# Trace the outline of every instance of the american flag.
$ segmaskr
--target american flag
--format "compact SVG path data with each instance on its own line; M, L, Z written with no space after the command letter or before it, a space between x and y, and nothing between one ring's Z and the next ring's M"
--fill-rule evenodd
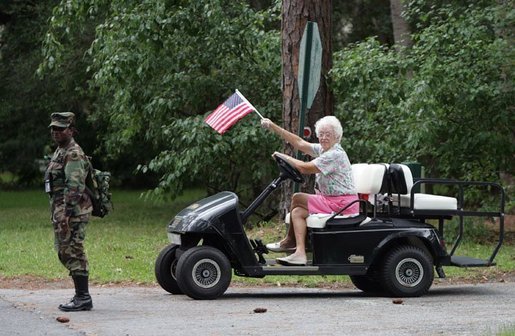
M223 103L216 108L213 112L206 117L205 122L222 135L231 127L242 118L256 109L237 91L232 95Z

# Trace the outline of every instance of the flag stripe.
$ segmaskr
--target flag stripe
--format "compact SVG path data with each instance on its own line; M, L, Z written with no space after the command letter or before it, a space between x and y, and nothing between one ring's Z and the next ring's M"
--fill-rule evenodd
M222 135L224 133L237 122L246 115L255 110L248 102L243 100L237 93L233 93L225 102L221 104L210 114L205 118L205 122Z
M208 117L210 123L213 123L223 117L224 113L226 113L231 110L226 106L223 104L222 104L211 114Z
M215 123L222 119L226 113L230 113L231 109L224 105L223 105L214 113L212 120L211 118L211 123Z
M247 109L242 109L241 111L239 110L230 111L230 112L226 114L223 118L216 123L213 125L223 127L224 124L228 124L232 125L233 124L244 116L249 112L251 112Z
M229 109L223 105L220 105L215 111L206 118L206 122L208 122L208 124L216 122L216 121L222 117L225 112L229 111Z
M224 114L224 113L228 113L230 110L225 108L223 109L222 109L211 118L210 119L210 120L206 122L211 126L215 128L214 125L216 124L223 118Z
M241 118L252 111L252 109L250 109L242 103L241 106L239 106L232 110L225 111L227 112L221 113L219 114L217 119L212 121L212 122L207 123L209 124L214 128L216 129L218 127L223 127L224 124L228 123L232 124L230 126L236 122ZM234 122L232 121L236 119Z

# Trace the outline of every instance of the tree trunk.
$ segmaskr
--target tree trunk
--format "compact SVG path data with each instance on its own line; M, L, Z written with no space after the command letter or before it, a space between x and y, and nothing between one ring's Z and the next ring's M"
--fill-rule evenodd
M283 102L282 116L284 128L298 135L300 106L298 76L300 43L307 21L317 22L323 49L320 86L312 106L307 112L305 119L305 126L311 127L312 137L307 141L313 141L317 138L314 133L314 123L323 116L333 114L333 97L327 86L326 77L332 66L331 23L332 0L282 0L282 24L281 28L282 42L282 80ZM293 183L290 181L284 184L279 209L281 215L288 211L293 191ZM311 183L306 183L301 187L301 191L312 192L313 183L311 178ZM286 146L285 152L292 155L294 154L291 146Z
M393 28L394 39L396 50L399 51L404 47L408 49L413 45L410 28L408 23L402 15L402 11L406 8L403 0L390 0L391 17Z

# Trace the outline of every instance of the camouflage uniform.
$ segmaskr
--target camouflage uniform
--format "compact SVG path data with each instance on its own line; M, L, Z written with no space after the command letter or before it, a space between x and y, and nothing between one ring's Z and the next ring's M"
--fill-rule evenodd
M90 310L93 308L92 299L89 293L88 282L89 273L88 262L84 249L85 230L92 210L92 203L89 195L85 191L86 178L90 169L89 161L81 148L73 139L74 127L74 114L70 112L56 112L51 115L52 121L49 125L52 137L58 146L45 173L45 191L49 193L53 226L55 235L55 246L57 250L59 259L68 270L74 282L75 290L75 296L67 303L59 305L59 309L65 312Z
M50 179L51 183L50 199L52 218L55 236L55 245L61 263L70 271L70 275L88 275L88 263L83 244L85 236L85 230L92 208L92 204L89 196L85 191L85 180L88 173L89 163L81 147L72 139L66 148L58 147L54 153L45 175ZM68 216L70 221L65 222Z

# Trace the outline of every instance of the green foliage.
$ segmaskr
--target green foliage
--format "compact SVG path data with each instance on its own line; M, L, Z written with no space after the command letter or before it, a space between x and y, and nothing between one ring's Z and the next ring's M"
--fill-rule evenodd
M512 48L504 35L504 27L499 23L514 20L505 14L511 11L501 6L494 6L483 8L469 6L465 9L458 12L449 7L442 7L439 12L447 12L447 16L433 18L434 23L416 36L416 46L413 50L413 57L419 65L414 80L414 87L420 94L408 103L412 110L419 111L424 108L425 117L420 125L423 131L420 136L420 140L432 149L439 162L435 162L442 173L452 176L459 176L469 180L482 179L497 180L501 171L513 173L514 133L515 117L513 113L513 68L510 61L515 56Z
M343 142L353 162L369 162L394 161L413 158L410 149L399 145L401 138L404 143L405 134L411 129L403 115L403 111L400 103L406 98L407 84L401 75L407 71L408 64L391 50L384 46L374 39L369 39L361 43L352 45L345 49L335 54L333 68L330 73L332 80L332 86L337 102L335 113L343 122L344 131Z
M393 39L392 24L390 12L390 1L378 0L360 0L358 1L332 1L332 28L333 50L339 50L351 43L362 41L371 36L377 36L377 39L383 44L393 44Z
M38 176L38 169L35 158L42 158L44 154L42 150L49 136L47 129L49 113L44 113L59 100L59 95L53 90L46 90L34 77L34 72L40 61L39 51L33 47L41 42L41 37L46 27L48 0L42 3L30 4L23 2L4 3L0 5L0 12L8 14L10 19L0 28L0 91L0 172L8 171L14 174L18 185L32 183ZM27 134L41 134L42 136L27 137Z
M164 151L146 166L141 167L142 170L149 169L159 172L162 177L159 187L156 191L170 193L174 195L190 185L203 185L211 193L223 190L231 190L237 192L239 196L244 198L253 197L262 190L262 186L268 182L268 178L274 173L273 166L267 163L273 162L270 155L274 141L269 141L269 134L259 128L259 121L257 116L250 115L247 120L242 121L233 128L234 136L222 136L215 132L199 117L191 117L175 120L169 125L163 127L163 136L169 139L169 150ZM263 153L264 148L269 150Z
M99 95L98 89L91 85L92 75L91 66L93 61L90 49L97 35L96 31L98 26L104 22L111 12L111 1L63 1L56 3L49 20L50 24L42 45L42 52L44 57L38 69L38 73L41 78L54 77L59 76L65 79L53 85L61 86L68 95L68 108L79 114L79 128L81 132L78 141L88 154L93 156L93 161L96 166L113 171L114 182L126 186L138 187L151 185L156 177L135 175L134 169L138 162L148 160L157 153L152 143L140 141L121 155L111 155L106 148L104 137L110 130L107 118L97 117L104 114L106 109L110 108L109 103L113 97ZM99 103L105 100L105 106ZM122 6L118 3L112 6Z
M345 123L345 140L353 161L382 161L417 160L423 164L430 176L475 180L500 181L499 172L513 173L515 145L513 139L515 120L513 109L513 48L509 45L506 28L513 19L514 10L507 5L467 5L454 4L444 6L424 14L424 25L420 25L421 30L414 34L415 46L402 57L372 39L349 47L335 55L334 67L331 73L335 95L338 99L336 113ZM415 0L411 5L411 13L420 13Z
M57 111L73 111L77 114L78 127L81 132L78 140L89 155L96 146L95 138L85 121L87 110L87 100L84 96L84 89L86 82L85 68L82 55L87 48L83 46L88 40L88 34L75 33L74 47L61 55L59 66L55 65L54 56L49 56L47 62L52 64L54 71L48 72L41 76L36 75L39 64L44 61L41 48L42 42L50 36L46 34L49 27L53 7L58 3L54 0L36 1L38 2L16 1L1 2L0 7L0 14L8 14L0 29L0 95L0 172L8 171L16 175L16 182L8 187L32 186L41 182L41 173L37 162L51 151L51 142L48 127L50 113Z
M140 175L130 178L139 164L139 172L160 179L158 193L178 194L187 185L202 183L210 190L231 189L250 196L276 173L269 155L280 146L277 139L259 130L256 115L250 115L222 137L204 125L203 118L238 87L265 116L280 122L281 102L280 74L281 70L279 20L280 2L259 2L254 10L246 1L202 0L161 1L49 0L34 3L14 1L0 4L0 13L13 16L3 27L0 54L0 85L0 171L11 171L21 183L38 177L36 162L50 142L46 128L49 113L56 110L72 110L78 114L81 134L78 140L88 153L104 158L116 177L124 175L123 183L143 180ZM498 180L499 173L513 174L514 159L513 66L513 50L510 46L514 13L511 2L409 0L406 14L414 31L414 48L399 55L384 45L390 33L387 5L376 0L335 5L335 34L337 41L357 41L373 32L380 37L351 45L335 53L331 81L337 103L335 112L344 122L346 147L353 161L421 161L428 175L473 180ZM371 7L379 20L356 20L360 10ZM349 22L360 26L344 37ZM96 135L104 146L98 150ZM39 77L33 76L39 63Z
M107 127L103 137L106 152L113 158L123 157L136 146L148 149L131 164L140 163L141 171L158 171L162 176L157 193L168 191L173 196L179 194L185 184L199 181L214 189L220 189L228 185L232 187L260 185L269 170L255 167L273 152L275 141L264 141L264 133L258 130L258 122L245 122L221 138L203 124L202 115L218 106L235 88L240 89L262 113L277 120L280 113L280 66L279 37L276 31L270 31L264 28L277 20L277 10L255 12L243 1L214 0L167 2L158 0L129 3L122 1L101 2L97 1L74 1L63 3L55 10L51 33L47 39L47 61L58 63L65 50L74 46L68 41L87 16L94 16L102 8L103 17L95 29L95 37L86 55L89 63L90 87L96 98L92 121ZM213 173L213 166L222 168L218 173ZM255 172L242 177L241 172ZM246 118L253 121L254 115Z
M487 245L488 243L496 240L499 236L492 229L493 225L489 226L486 224L487 218L481 217L466 217L464 220L464 233L462 237L462 243L483 244ZM454 219L446 223L444 229L444 238L450 248L456 240L459 233L459 218L454 218ZM497 224L495 228L499 228Z

